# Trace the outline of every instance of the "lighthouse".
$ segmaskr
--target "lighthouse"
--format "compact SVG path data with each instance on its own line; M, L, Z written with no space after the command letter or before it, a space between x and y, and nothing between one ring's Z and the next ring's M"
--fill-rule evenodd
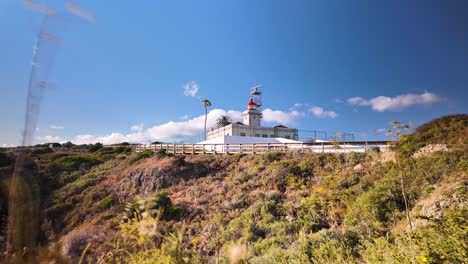
M253 127L261 127L261 125L262 113L258 110L258 106L254 101L251 97L247 105L247 110L243 112L243 123L248 126Z
M207 141L203 142L212 142L211 140L215 140L213 142L217 142L256 143L271 143L284 142L284 140L298 140L298 130L294 128L288 128L279 124L272 127L266 127L262 126L262 93L260 89L263 85L257 85L252 87L249 99L247 103L247 109L242 114L243 118L243 122L237 122L221 127L214 129L210 129L207 133Z

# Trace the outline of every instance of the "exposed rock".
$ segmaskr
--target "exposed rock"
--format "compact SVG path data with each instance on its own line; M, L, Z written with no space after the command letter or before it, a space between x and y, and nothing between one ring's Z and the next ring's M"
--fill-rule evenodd
M394 151L386 151L381 154L380 162L383 163L389 162L391 161L395 161L396 157L396 155Z
M172 184L176 178L181 176L186 171L186 167L180 165L178 160L170 158L162 159L158 159L151 159L128 172L126 177L121 181L120 186L119 197L124 198L130 193L142 195L145 195L156 192L160 189L166 188Z
M354 166L353 170L356 171L362 171L364 168L365 167L361 164L356 164L358 165Z
M112 231L103 226L91 225L80 228L69 233L61 239L62 244L61 253L65 257L72 263L78 263L83 253L85 253L84 258L82 263L95 263L98 257L99 251L99 247L105 245L107 241L111 238ZM90 246L87 248L88 244ZM88 250L85 252L83 251Z
M444 144L433 144L423 147L416 152L411 156L414 158L416 158L429 155L431 153L439 151L449 151L449 148Z
M453 184L449 186L433 186L434 190L428 197L419 201L411 213L414 218L414 226L424 226L429 224L434 223L442 219L445 211L450 208L453 209L459 209L463 207L468 205L466 198L463 194L457 193L455 190L461 185L457 184Z

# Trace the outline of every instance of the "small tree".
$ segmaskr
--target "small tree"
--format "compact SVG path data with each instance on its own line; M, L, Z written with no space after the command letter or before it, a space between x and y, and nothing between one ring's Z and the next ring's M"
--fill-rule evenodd
M204 99L203 101L202 99L202 103L205 108L205 118L204 127L205 141L207 138L206 134L207 118L207 108L212 106L211 100L210 102L208 99Z
M90 146L88 150L90 152L95 152L100 149L103 148L103 144L99 142L95 143L95 144Z
M226 126L230 124L231 124L231 120L229 116L225 115L221 115L217 120L217 126L218 128Z
M393 129L389 129L386 131L386 135L398 141L403 139L406 137L403 133L409 130L410 126L411 123L407 125L399 123L398 121L391 121L390 123L393 127ZM405 207L405 210L406 216L411 230L413 227L409 211L408 200L406 194L402 168L400 158L402 157L396 157L396 163L398 167L400 179L400 185L403 198Z

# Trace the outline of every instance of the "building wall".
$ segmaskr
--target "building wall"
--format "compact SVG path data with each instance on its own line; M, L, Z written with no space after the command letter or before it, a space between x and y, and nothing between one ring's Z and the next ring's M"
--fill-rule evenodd
M243 123L248 126L253 127L257 127L255 128L261 127L261 123L262 113L258 111L254 110L243 111Z
M294 140L298 140L298 130L296 129L285 128L275 127L254 127L238 124L230 124L230 125L207 132L207 139L210 139L222 136L244 136L255 137L288 138Z

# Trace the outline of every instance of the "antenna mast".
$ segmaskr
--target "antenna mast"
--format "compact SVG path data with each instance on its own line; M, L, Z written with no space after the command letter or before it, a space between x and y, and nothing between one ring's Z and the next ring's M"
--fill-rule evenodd
M257 108L259 111L263 103L262 102L262 93L259 89L263 87L263 85L255 85L255 86L251 88L251 91L250 96L254 102L257 106Z

